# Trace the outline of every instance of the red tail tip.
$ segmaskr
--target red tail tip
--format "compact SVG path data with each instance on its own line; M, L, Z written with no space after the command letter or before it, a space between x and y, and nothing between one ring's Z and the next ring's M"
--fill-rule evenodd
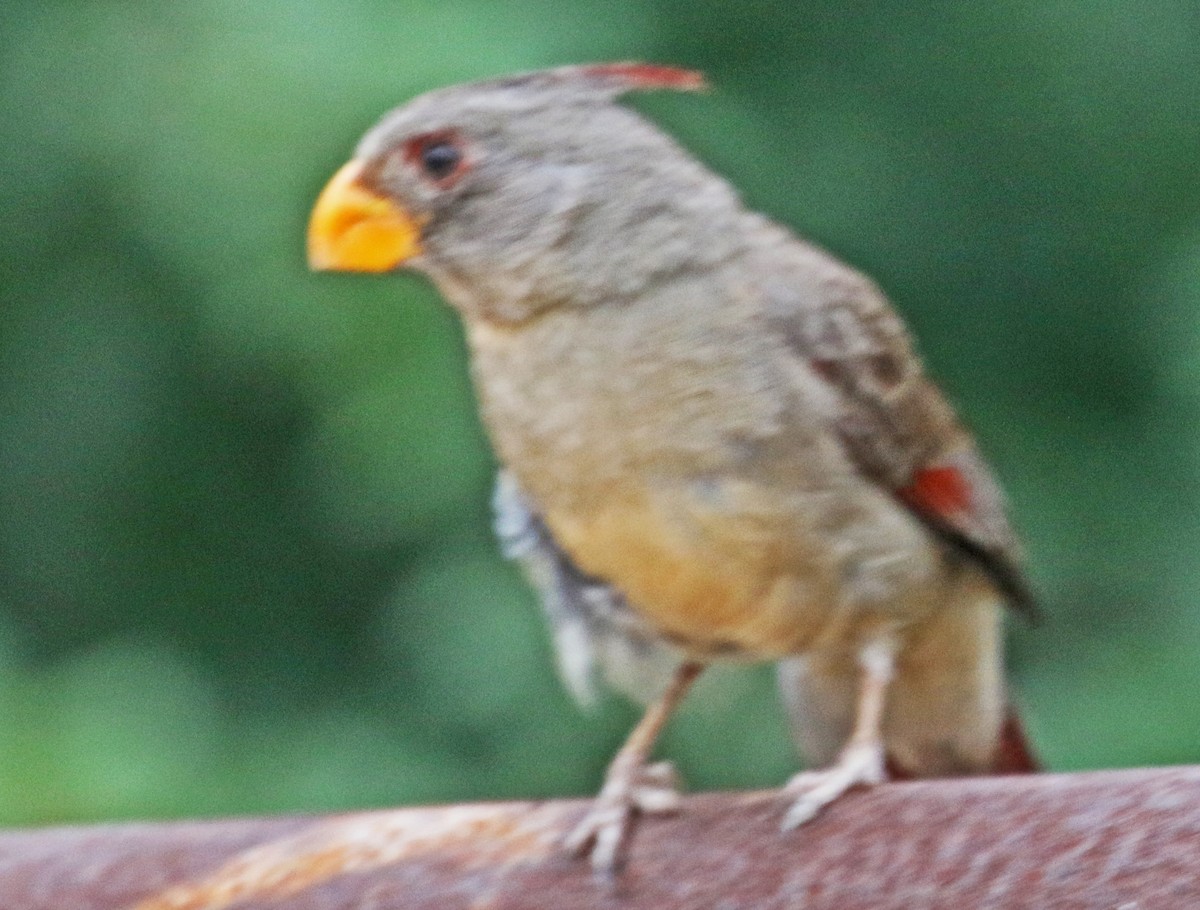
M1018 716L1014 711L1010 711L1003 724L992 770L995 774L1009 774L1036 773L1040 771L1041 767L1029 744Z

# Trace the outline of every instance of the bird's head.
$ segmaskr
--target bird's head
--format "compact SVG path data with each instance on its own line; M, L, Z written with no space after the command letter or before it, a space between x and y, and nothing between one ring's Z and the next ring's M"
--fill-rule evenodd
M556 304L586 305L634 294L648 282L713 254L705 235L719 236L737 205L733 192L648 121L614 102L624 92L641 89L702 89L703 77L692 71L642 64L605 64L560 68L443 89L425 94L386 115L360 142L351 161L339 170L318 198L309 226L308 253L312 268L383 273L406 265L430 275L451 303L468 316L515 323Z

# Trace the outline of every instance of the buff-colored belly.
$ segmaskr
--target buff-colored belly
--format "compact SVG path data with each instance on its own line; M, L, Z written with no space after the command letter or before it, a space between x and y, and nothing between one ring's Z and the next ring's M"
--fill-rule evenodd
M582 570L617 587L633 607L663 634L697 654L739 653L749 657L770 658L805 652L819 640L823 646L861 638L880 623L907 624L936 607L947 574L941 552L927 531L896 505L871 490L844 490L822 494L784 493L743 481L721 483L718 496L703 495L688 487L629 486L590 499L589 507L570 510L547 510L545 517L559 543Z
M715 516L644 496L626 497L608 498L601 506L572 514L546 515L557 541L585 572L615 585L638 612L667 637L698 653L739 653L755 657L773 657L802 652L838 608L834 561L822 557L819 546L805 548L785 515L750 514Z

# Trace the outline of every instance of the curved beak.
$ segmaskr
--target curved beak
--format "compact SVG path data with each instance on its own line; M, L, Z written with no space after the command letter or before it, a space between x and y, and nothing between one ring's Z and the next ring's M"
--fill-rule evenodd
M307 237L308 262L311 269L359 272L386 272L396 268L420 252L420 224L413 216L392 200L365 186L362 181L363 163L353 160L337 171L318 197L310 218Z

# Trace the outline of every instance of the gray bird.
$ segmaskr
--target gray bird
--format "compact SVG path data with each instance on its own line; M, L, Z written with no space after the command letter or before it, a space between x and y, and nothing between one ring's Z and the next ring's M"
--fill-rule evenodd
M321 194L310 223L309 256L314 268L382 272L403 266L427 274L463 319L482 416L502 466L495 498L498 535L541 595L568 688L586 699L597 675L650 707L612 763L593 809L567 840L603 873L619 865L636 813L676 807L671 767L648 762L656 735L704 665L723 659L779 661L781 688L800 747L817 767L789 781L784 828L804 823L848 789L880 782L890 773L927 776L1035 770L1005 691L1000 628L1003 605L1033 609L999 488L968 433L924 370L902 323L874 283L741 203L735 191L651 123L615 101L629 89L699 89L698 73L645 64L602 64L537 72L433 91L384 116Z

